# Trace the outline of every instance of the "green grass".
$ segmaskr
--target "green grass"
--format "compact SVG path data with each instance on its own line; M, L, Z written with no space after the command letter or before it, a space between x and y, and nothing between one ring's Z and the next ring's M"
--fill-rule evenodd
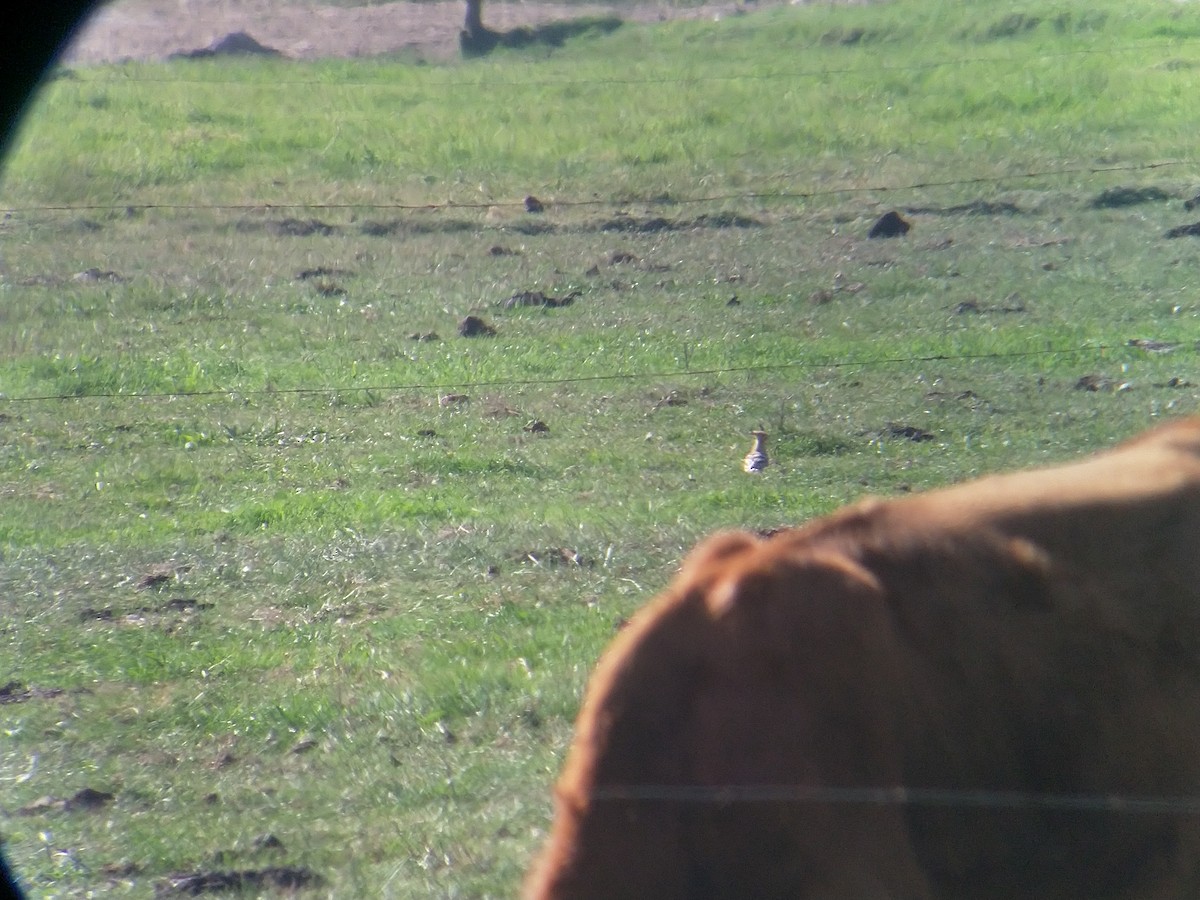
M1043 168L1046 162L1094 165L1103 160L1191 155L1191 136L1177 111L1196 86L1193 13L1170 3L1082 8L1066 2L1050 12L1037 3L1025 15L969 6L890 4L860 8L779 9L719 22L678 22L651 28L628 28L531 60L510 52L468 65L413 65L390 61L213 61L76 69L52 84L10 167L10 202L187 202L262 203L512 201L531 191L583 199L582 184L600 188L600 197L692 195L776 179L775 189L812 188L814 176L847 180L847 164L870 165L855 174L884 185L933 176L979 177Z
M35 896L150 896L170 873L293 864L319 873L329 896L511 896L549 818L549 795L588 671L620 622L662 586L691 544L717 527L765 528L805 520L867 493L890 494L1078 455L1197 406L1196 238L1164 239L1165 230L1192 221L1197 169L1187 111L1198 89L1200 12L1172 3L949 4L904 0L872 7L786 7L724 20L633 27L536 52L444 66L382 61L168 63L78 69L48 84L5 165L0 230L0 684L15 680L38 695L0 706L1 831ZM773 466L754 479L738 467L757 424L770 431ZM115 796L100 812L35 807L87 786ZM524 289L579 297L561 309L503 309L503 300ZM894 207L915 224L905 239L867 241L872 221ZM495 337L458 338L455 324L472 313L496 326ZM1113 188L1155 189L1130 205L1095 204ZM890 422L926 429L936 438L920 444L887 436ZM1128 345L1134 338L1176 343L1165 354ZM528 192L550 202L541 217L522 211ZM1099 376L1101 391L1077 389L1082 376Z

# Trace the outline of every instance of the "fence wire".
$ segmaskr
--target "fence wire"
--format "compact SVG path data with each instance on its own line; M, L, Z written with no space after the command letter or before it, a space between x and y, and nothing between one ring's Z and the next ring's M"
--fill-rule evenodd
M1097 793L1049 793L1018 791L967 790L898 787L868 788L793 785L646 785L605 785L592 793L595 800L605 802L662 802L713 805L754 804L772 803L953 808L972 808L984 810L1017 810L1069 812L1105 812L1146 815L1200 815L1200 796L1162 796Z
M548 378L526 378L399 383L343 386L331 385L247 389L243 388L217 388L198 390L147 392L90 392L83 394L44 394L9 397L0 394L0 403L18 404L99 399L118 399L132 401L233 396L314 395L351 393L374 394L522 387L549 387L610 381L632 382L800 370L860 368L928 362L969 362L1023 359L1035 357L1099 356L1114 349L1111 345L1097 344L1070 348L1045 348L1036 350L967 354L935 354L900 357L809 361L772 364L633 372L618 372Z
M1161 169L1200 166L1200 160L1178 159L1149 163L1100 166L1082 166L922 181L900 184L875 184L792 191L755 188L744 191L689 197L664 196L599 198L541 197L544 206L566 208L637 205L659 207L754 201L802 201L834 196L873 193L889 194L941 188L1000 184L1012 181L1150 171ZM452 201L429 203L392 203L364 202L332 203L299 201L287 202L268 201L230 204L163 203L55 204L0 207L0 213L7 215L25 214L129 211L214 212L267 212L275 210L352 210L425 211L486 210L496 208L525 208L525 199L468 202ZM768 178L775 182L798 176L783 173Z

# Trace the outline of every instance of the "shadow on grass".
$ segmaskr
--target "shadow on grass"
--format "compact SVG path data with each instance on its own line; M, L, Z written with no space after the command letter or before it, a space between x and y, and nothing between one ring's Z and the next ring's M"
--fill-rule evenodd
M623 20L616 16L592 16L553 22L535 27L523 27L501 32L485 28L474 30L463 29L460 33L460 47L464 57L479 57L487 55L497 48L523 48L542 45L559 48L569 39L589 34L608 34L623 25Z

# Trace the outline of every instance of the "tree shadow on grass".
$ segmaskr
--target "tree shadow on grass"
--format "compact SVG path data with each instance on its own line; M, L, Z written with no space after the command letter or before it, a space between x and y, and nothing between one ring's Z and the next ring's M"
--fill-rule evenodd
M588 34L608 34L623 25L623 20L616 16L591 16L574 19L557 21L534 27L522 27L506 31L496 31L485 28L470 30L464 28L460 33L460 48L464 57L483 57L499 47L508 48L524 48L534 46L560 47L569 39Z

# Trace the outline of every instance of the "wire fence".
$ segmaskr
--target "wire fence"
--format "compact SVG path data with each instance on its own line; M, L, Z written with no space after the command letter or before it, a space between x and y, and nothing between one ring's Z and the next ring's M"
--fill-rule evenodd
M959 363L1030 358L1099 357L1117 347L1093 343L1004 353L946 354L798 361L777 364L643 371L619 371L548 378L428 381L344 385L326 384L291 387L216 387L207 389L133 392L99 391L0 396L0 404L25 404L102 399L137 401L230 396L315 395L347 393L376 394L531 386L547 387L593 382L633 382L801 370L878 367L938 361ZM838 196L871 194L894 195L937 189L1010 184L1015 182L1195 169L1200 165L1198 157L1132 164L1090 165L1066 164L994 174L928 179L908 182L841 185L807 189L780 188L775 186L807 177L790 172L766 176L743 190L682 196L661 194L641 197L540 197L546 207L562 209L629 206L664 207L745 203L800 202ZM242 213L363 210L430 213L523 207L526 199L428 202L424 203L276 201L229 203L119 202L12 205L0 208L4 216L132 211ZM619 85L683 84L737 81L796 81L858 73L862 67L842 66L767 72L704 72L672 77L649 75L595 78L516 79L452 78L423 80L419 88L456 91L490 88L602 87ZM125 89L141 84L214 85L223 89L286 90L323 87L404 90L413 86L372 79L337 80L276 78L267 83L219 77L194 78L152 75L148 70L103 69L86 83ZM908 73L969 66L1012 66L1007 56L977 54L901 66L871 61L872 73ZM1162 40L1116 46L1092 47L1036 55L1032 60L1044 62L1080 56L1111 56L1162 49ZM1193 45L1177 42L1183 51Z
M597 801L725 805L730 804L793 803L1155 815L1200 815L1200 797L979 790L951 790L903 787L862 788L796 785L646 785L606 786L594 794ZM553 377L310 385L294 387L217 387L209 389L132 392L43 393L18 396L0 395L0 405L60 403L108 399L131 403L186 398L436 392L611 382L640 382L796 371L871 368L938 362L958 364L1028 359L1099 358L1122 348L1099 342L1009 352L915 355L817 359L772 364L607 372ZM1189 157L1138 164L1067 165L1006 173L914 181L902 184L877 183L804 189L777 188L778 184L803 177L783 172L744 190L691 196L606 198L561 196L540 199L548 206L569 209L640 204L649 207L806 201L827 197L870 194L895 195L933 189L1010 184L1024 181L1196 169L1200 160ZM294 210L428 212L470 211L524 206L524 199L472 202L450 201L434 203L342 202L161 203L138 202L26 205L0 208L6 215L63 214L132 210L174 212L256 213ZM826 78L855 70L824 68L766 73L700 74L683 78L638 77L594 79L500 80L455 79L425 83L422 87L450 91L502 86L526 88L699 83L735 80L783 80ZM878 71L904 73L974 65L1006 65L1008 60L991 57L967 57L912 66L880 66ZM229 80L134 77L113 74L104 81L115 84L164 81L237 87L246 83ZM1139 53L1149 44L1079 50L1042 56L1043 60L1085 54ZM403 89L391 83L359 80L337 84L343 88ZM325 84L315 80L287 79L272 83L281 88L309 87Z
M815 804L870 806L936 807L961 809L1045 811L1050 812L1105 812L1146 815L1200 815L1200 797L1187 795L1161 796L1102 793L1073 793L915 788L901 786L884 788L865 788L795 785L693 785L636 784L632 785L606 785L593 791L593 799L604 802L663 802L714 805L747 804Z
M850 185L808 190L776 190L756 188L735 192L692 196L656 196L617 198L577 198L567 197L539 198L544 205L565 208L613 206L636 204L653 207L697 205L755 201L801 201L833 196L876 193L891 194L943 188L1002 184L1015 181L1153 171L1163 169L1197 167L1200 161L1189 158L1148 163L1099 166L1073 166L989 175L918 181L901 184ZM244 203L141 203L137 202L27 205L0 207L1 214L105 212L135 210L161 211L268 212L274 210L322 210L445 211L524 207L525 199L470 202L452 201L411 204L387 202L284 202L268 201ZM798 177L788 174L770 176L774 182Z
M533 386L548 387L594 382L648 382L656 380L804 370L878 367L928 362L971 362L1036 358L1097 357L1119 349L1111 344L1091 343L1085 345L1048 347L1036 350L966 354L938 354L796 361L788 363L644 371L620 371L549 378L525 378L402 382L347 385L326 384L295 387L218 387L200 390L129 392L50 393L0 397L0 404L23 404L99 399L146 400L227 396L378 394ZM691 197L649 197L634 201L653 207L758 200L804 200L843 194L912 192L932 188L998 184L1016 180L1153 171L1197 165L1195 160L1185 159L1142 164L1068 167L989 176L977 176L902 184L836 187L809 191L768 191L757 189L742 192ZM136 209L154 211L262 212L308 210L382 210L420 212L488 209L503 205L521 206L524 201L475 203L452 202L423 204L383 203L302 203L180 204L158 203L130 204L68 204L7 208L7 214L72 213ZM557 198L547 203L564 207L586 207L622 205L614 200Z
M958 363L1013 360L1041 357L1059 357L1100 356L1117 348L1109 345L1097 344L1083 346L994 353L942 354L854 359L831 359L773 364L630 372L618 372L550 378L519 378L373 384L369 385L330 385L249 389L239 388L144 392L88 392L84 394L57 393L20 396L0 396L0 402L14 404L110 399L137 401L190 398L241 396L322 395L348 393L371 394L489 389L537 386L549 387L601 382L646 382L674 379L803 370L820 370L876 367L928 362L945 362Z

